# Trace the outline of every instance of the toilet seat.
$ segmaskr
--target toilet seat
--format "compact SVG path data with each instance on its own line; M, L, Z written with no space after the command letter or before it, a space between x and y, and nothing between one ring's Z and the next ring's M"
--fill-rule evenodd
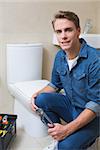
M36 93L38 91L46 86L49 82L50 81L44 80L31 80L33 81L28 81L18 82L13 84L9 84L8 87L9 90L12 96L14 96L17 100L18 98L19 102L23 104L24 106L25 107L29 110L27 111L31 111L30 106L31 98L32 94Z

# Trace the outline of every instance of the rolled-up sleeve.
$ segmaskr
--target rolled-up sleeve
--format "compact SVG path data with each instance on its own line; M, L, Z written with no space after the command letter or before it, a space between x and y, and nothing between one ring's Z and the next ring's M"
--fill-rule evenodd
M87 95L88 101L85 106L85 107L90 109L96 113L97 115L100 114L100 59L95 59L95 61L93 61L93 65L92 63L89 69L89 78L88 82L89 80L88 86L88 90Z
M55 90L59 90L58 89L54 84L50 82L48 85L49 86L55 89Z
M97 114L98 115L100 115L100 105L92 101L88 102L85 106L85 108L87 108L91 110Z

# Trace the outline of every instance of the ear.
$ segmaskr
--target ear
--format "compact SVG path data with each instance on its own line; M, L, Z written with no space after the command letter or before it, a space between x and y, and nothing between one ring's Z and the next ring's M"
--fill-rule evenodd
M77 37L79 37L81 32L81 28L77 28Z

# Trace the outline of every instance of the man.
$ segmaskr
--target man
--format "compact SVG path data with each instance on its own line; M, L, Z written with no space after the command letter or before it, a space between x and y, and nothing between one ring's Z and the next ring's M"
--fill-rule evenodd
M52 24L58 40L59 44L61 48L56 55L52 72L52 78L50 83L43 89L32 96L32 108L34 112L38 107L43 109L46 113L51 119L54 123L54 127L50 124L48 124L48 133L52 136L54 140L58 141L57 146L57 150L80 150L85 149L91 145L99 135L99 123L100 101L100 86L99 82L100 74L100 65L99 58L96 52L95 48L89 46L84 39L79 39L80 32L80 25L78 16L74 13L69 11L59 11L54 17ZM61 124L61 119L68 123L66 125ZM62 89L64 88L65 94L58 93ZM48 149L51 150L49 146Z

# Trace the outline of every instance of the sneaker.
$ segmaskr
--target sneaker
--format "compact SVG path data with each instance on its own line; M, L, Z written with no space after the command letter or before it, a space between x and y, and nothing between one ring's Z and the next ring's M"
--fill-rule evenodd
M53 140L50 145L49 145L42 150L57 150L57 143L59 143L55 140Z

